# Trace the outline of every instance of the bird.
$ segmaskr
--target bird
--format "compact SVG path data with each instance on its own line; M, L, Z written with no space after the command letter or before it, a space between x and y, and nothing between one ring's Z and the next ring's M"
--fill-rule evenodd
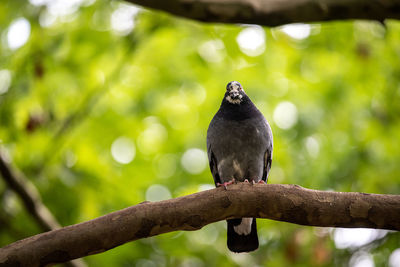
M236 81L232 81L227 84L225 93L219 109L211 120L207 132L207 151L210 169L216 186L222 186L226 189L230 184L238 182L263 183L267 182L272 163L273 145L273 137L271 128L268 122L263 115L257 108L244 91L242 85ZM256 222L256 218L236 218L227 220L227 245L229 250L236 253L253 251L257 249L259 245Z

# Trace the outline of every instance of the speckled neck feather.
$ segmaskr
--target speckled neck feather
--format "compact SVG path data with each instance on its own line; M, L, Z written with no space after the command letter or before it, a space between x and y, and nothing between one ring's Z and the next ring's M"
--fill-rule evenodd
M239 121L259 116L263 116L261 113L246 94L243 94L243 96L240 104L233 104L226 100L228 93L226 93L221 104L220 108L217 113L216 116L220 116L228 120L234 120Z

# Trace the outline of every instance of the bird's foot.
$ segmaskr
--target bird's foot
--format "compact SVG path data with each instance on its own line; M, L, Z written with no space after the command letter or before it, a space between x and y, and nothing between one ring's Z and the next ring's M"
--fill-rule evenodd
M253 180L251 180L251 182L248 181L250 180L246 179L242 182L246 183L251 183L251 185L254 185L256 182Z
M263 180L261 180L257 183L260 184L264 184L265 186L266 182Z
M227 190L227 186L235 183L235 179L233 179L227 182L225 182L221 184L222 183L217 183L217 187L219 187L223 186L225 190Z

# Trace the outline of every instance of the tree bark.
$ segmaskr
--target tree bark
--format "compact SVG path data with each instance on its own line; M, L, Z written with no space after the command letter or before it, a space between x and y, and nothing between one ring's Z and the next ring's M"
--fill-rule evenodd
M385 195L358 193L329 192L306 189L295 185L282 185L276 184L268 185L239 183L229 186L227 190L220 188L209 190L186 196L158 202L146 202L85 222L44 233L18 241L0 249L0 266L42 266L62 262L81 257L102 252L131 241L177 230L197 230L208 224L229 218L252 217L265 218L303 225L327 227L364 227L380 229L400 230L400 195Z
M338 20L353 19L363 19L383 21L390 18L396 19L400 19L400 0L162 0L126 0L129 2L150 8L165 11L174 15L201 21L206 22L234 23L249 24L257 24L267 26L275 26L292 23L303 22L314 22Z

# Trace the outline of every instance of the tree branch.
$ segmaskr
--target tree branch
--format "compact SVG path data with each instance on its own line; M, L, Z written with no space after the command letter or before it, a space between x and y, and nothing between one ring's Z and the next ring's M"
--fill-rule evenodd
M328 227L364 227L381 229L400 230L400 195L383 195L359 193L326 192L306 189L299 186L274 184L270 185L253 185L242 183L229 186L227 191L222 188L213 189L182 197L158 202L146 202L85 222L38 235L18 241L0 249L0 266L39 266L61 262L93 254L100 253L130 241L179 230L197 230L208 224L229 218L242 217L252 217L265 218L304 225Z
M22 173L18 172L11 167L8 161L4 155L4 151L0 148L0 173L4 180L11 189L19 196L28 212L34 219L43 231L49 231L57 229L61 227L53 215L43 203L41 199L40 195L36 188L28 179L24 177ZM87 265L81 260L77 260L66 263L66 266L77 267L83 267ZM1 260L0 265L2 265Z
M52 214L42 202L39 194L36 188L29 180L22 176L22 174L12 169L4 155L4 151L0 150L0 173L3 178L7 184L21 199L25 207L42 229L44 231L48 231L56 229L60 227L59 223L57 221Z
M254 24L269 26L276 26L290 23L303 22L312 22L351 19L363 19L383 21L389 18L400 19L400 0L162 0L126 0L129 2L150 8L165 11L171 14L205 22L237 23Z

